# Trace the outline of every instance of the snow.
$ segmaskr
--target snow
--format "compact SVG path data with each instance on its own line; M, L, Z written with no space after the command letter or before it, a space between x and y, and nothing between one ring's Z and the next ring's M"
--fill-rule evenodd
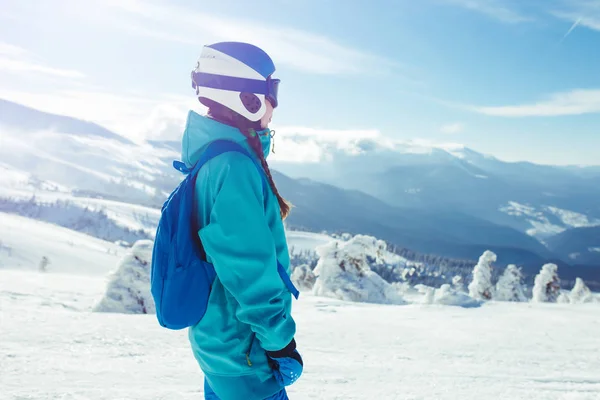
M492 298L494 294L494 287L492 283L492 263L497 262L497 255L490 251L485 251L480 257L478 262L474 268L473 273L473 278L468 287L469 294L472 298L480 300L488 300Z
M336 240L316 248L319 258L314 274L317 278L312 292L316 295L351 301L390 304L404 304L401 294L395 286L387 282L376 273L372 271L369 265L369 258L378 262L386 250L386 243L369 236L357 235L348 241Z
M304 293L294 304L294 317L298 325L297 341L305 362L305 374L289 391L293 400L326 399L400 399L479 400L483 398L541 400L596 400L600 396L598 327L600 323L600 303L565 304L489 302L476 302L477 308L466 305L467 296L446 285L438 289L431 288L432 304L424 304L427 297L419 295L413 305L384 305L349 302ZM172 331L160 327L154 315L94 312L94 308L107 294L107 274L120 266L133 266L131 257L148 260L148 241L126 251L113 244L53 225L13 215L0 214L0 236L4 248L12 248L10 258L0 249L2 267L0 271L0 354L2 399L72 399L111 400L201 399L203 376L191 353L186 331ZM309 251L308 242L318 243L326 237L307 233L297 233ZM375 258L387 254L378 243L364 237L357 240L380 251ZM46 273L34 270L45 253L51 260ZM354 238L340 241L356 250ZM392 285L400 293L404 293L406 285ZM26 265L20 259L31 255L31 261ZM449 307L438 303L462 306Z
M573 211L567 210L562 209L554 207L547 207L547 209L560 218L562 222L566 225L574 228L579 227L587 227L596 226L600 225L600 220L596 219L590 219L585 215Z
M557 264L549 263L542 266L539 274L535 277L532 301L535 302L555 302L560 294L560 280L558 276L558 269Z
M552 224L547 219L544 221L529 220L529 222L532 226L532 228L527 229L526 233L531 236L541 238L546 238L564 232L566 229L558 225Z
M23 217L0 212L0 268L17 268L30 270L38 268L41 260L45 256L49 259L48 270L55 272L102 275L115 266L123 249L115 244L51 224Z
M576 278L576 282L570 294L569 298L571 303L586 303L595 301L594 297L589 289L585 283L581 278Z
M481 301L474 299L465 293L458 291L454 289L448 284L443 284L439 289L435 289L432 303L450 306L457 306L469 308L474 307L479 307L482 303Z
M507 267L502 275L498 280L496 285L495 300L506 301L512 301L523 302L527 300L526 293L526 288L523 283L523 278L522 271L515 265L512 264L507 266Z
M141 240L136 243L119 263L117 270L112 273L104 296L99 303L95 306L94 310L98 312L105 312L139 314L151 314L155 313L155 304L150 289L150 282L153 242L148 240Z
M532 227L526 230L526 233L531 236L542 239L564 232L566 229L578 227L588 227L600 225L600 219L591 219L580 213L551 206L541 206L540 210L532 206L519 203L515 201L509 201L507 205L499 208L499 210L509 215L524 218ZM550 217L556 220L557 216L562 225L550 222Z
M312 291L316 280L316 278L313 272L308 265L301 265L294 268L291 277L291 279L295 286L301 291Z
M159 206L162 190L174 187L182 175L172 168L170 161L179 157L178 153L172 149L156 148L148 144L127 143L102 137L96 137L45 131L28 132L25 136L20 132L9 129L3 129L0 150L0 158L3 162L2 168L11 172L8 174L0 174L0 193L21 191L27 193L43 191L42 187L33 187L27 182L32 179L55 186L54 190L65 192L73 190L88 192L101 193L103 197L112 197L122 200Z
M386 306L343 302L304 295L294 306L294 315L299 327L296 339L305 361L305 374L288 392L293 400L326 399L396 399L479 400L483 398L541 400L597 400L600 395L600 363L597 331L600 321L599 304L486 303L483 307L470 309L432 305ZM0 352L2 399L75 399L108 400L202 399L203 376L190 352L186 331L171 331L160 327L154 315L134 315L91 312L93 305L104 292L104 279L98 277L0 270L0 304L2 315Z
M334 239L329 235L313 233L298 231L293 231L287 230L286 235L289 249L292 254L301 253L299 252L307 251L314 252L317 247L330 242Z

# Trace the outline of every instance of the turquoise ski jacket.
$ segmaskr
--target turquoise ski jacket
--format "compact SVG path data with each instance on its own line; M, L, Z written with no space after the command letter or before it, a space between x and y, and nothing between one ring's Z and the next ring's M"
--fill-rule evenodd
M289 273L289 253L278 201L268 184L265 191L261 174L251 159L237 151L222 154L207 162L198 173L195 189L195 199L200 238L207 254L207 261L214 265L217 277L212 287L206 314L200 322L189 329L189 338L194 355L211 387L221 400L262 400L279 392L283 389L276 381L268 364L265 351L276 351L285 347L294 337L297 328L291 314L292 297L277 270L278 260ZM208 144L217 139L231 140L239 143L255 156L245 137L238 129L189 111L182 142L182 161L190 168L195 164ZM265 131L258 132L266 158L270 151L271 136Z

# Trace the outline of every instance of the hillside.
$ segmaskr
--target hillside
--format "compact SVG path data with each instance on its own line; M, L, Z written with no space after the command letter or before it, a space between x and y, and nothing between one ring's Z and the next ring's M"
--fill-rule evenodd
M547 239L546 242L553 251L568 261L580 264L600 265L600 225L593 227L583 227L570 229Z
M439 147L419 145L410 142L361 139L352 140L340 138L338 143L314 137L290 134L285 143L289 146L318 146L322 149L321 160L317 162L297 163L278 161L273 164L275 168L293 178L307 178L335 185L341 188L363 191L391 205L450 213L459 212L497 224L514 228L542 240L557 233L574 227L600 225L600 169L596 167L562 167L539 165L523 162L513 163L500 160L460 146ZM514 203L529 212L514 212ZM562 218L566 215L577 215L578 219Z
M0 149L2 175L0 179L0 197L10 202L12 198L29 201L33 192L41 202L67 201L75 206L97 210L104 207L109 218L130 229L151 231L157 220L156 212L142 211L143 215L154 214L143 222L130 220L123 225L110 209L116 204L128 203L158 209L183 176L170 163L180 157L177 143L154 141L139 145L122 141L114 135L99 134L90 125L74 123L76 134L48 129L52 125L61 126L62 117L27 109L28 121L37 120L33 126L46 126L43 130L29 132L26 137L11 128L0 128L3 135L3 145ZM484 250L494 250L505 263L538 264L544 259L559 258L539 242L519 229L487 220L460 209L443 209L419 197L408 205L392 205L373 196L370 190L361 191L344 189L312 180L291 178L281 173L273 173L281 191L296 207L288 221L291 227L303 230L370 234L392 244L419 252L475 261ZM459 167L465 155L438 150L423 159L423 154L403 153L402 157L387 155L385 169L399 162L412 170L408 178L427 184L428 175L447 181L449 173L444 163L451 162L457 165L454 169L457 179L463 171L475 179L482 173L479 167ZM555 218L566 223L596 223L595 219L564 217L571 215L565 210L553 209ZM445 192L445 185L439 188L434 197L446 199L446 204L459 201L464 189ZM470 203L485 203L486 196L496 196L491 189L469 199ZM398 182L378 183L379 193L384 190L399 190ZM361 182L360 164L343 164L356 173L356 183ZM374 175L380 166L374 162L368 169ZM512 209L501 214L517 214Z

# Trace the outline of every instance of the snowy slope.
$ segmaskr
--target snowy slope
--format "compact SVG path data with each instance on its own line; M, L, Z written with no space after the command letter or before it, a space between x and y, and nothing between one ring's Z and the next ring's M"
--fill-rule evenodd
M323 245L328 243L334 239L330 236L325 234L321 234L298 231L293 231L287 230L286 233L290 253L294 254L299 253L304 251L314 252L317 246Z
M0 269L12 269L37 270L44 255L49 259L48 270L54 272L94 275L104 275L115 266L124 249L112 243L100 240L90 236L54 225L10 214L0 213Z
M289 392L293 400L324 399L472 400L491 399L532 400L597 400L600 396L600 364L597 328L600 323L598 304L554 305L495 303L474 309L439 306L382 306L347 303L304 295L294 306L294 315L299 327L297 340L305 360L305 374ZM33 272L0 270L0 307L2 314L0 354L2 399L79 399L102 400L127 399L202 399L202 375L191 354L185 331L169 331L159 327L154 316L93 313L89 310L102 295L105 283L102 278Z
M478 400L485 398L539 400L596 400L600 394L597 328L600 324L600 303L576 304L488 303L479 308L465 308L423 304L422 296L412 294L413 305L387 306L350 303L316 297L305 291L299 301L294 303L294 315L299 327L297 337L306 365L304 377L290 389L291 399L403 399ZM100 400L127 399L202 399L202 375L191 355L185 331L171 331L161 328L153 315L129 315L91 312L105 294L109 275L123 259L125 250L106 242L50 224L0 213L1 262L0 275L0 366L0 398L9 400L62 398ZM306 251L329 240L328 236L289 231L290 243ZM40 273L35 270L43 254L50 259L47 273Z
M109 198L157 207L161 205L168 193L174 188L181 176L171 165L171 161L179 157L178 153L170 149L158 149L146 144L123 143L111 138L47 131L30 132L26 137L21 132L0 127L0 133L2 140L0 151L1 166L7 176L0 176L0 187L15 190L22 189L18 184L26 181L31 188L31 181L48 181L58 186L61 191L70 191L79 196L91 196Z

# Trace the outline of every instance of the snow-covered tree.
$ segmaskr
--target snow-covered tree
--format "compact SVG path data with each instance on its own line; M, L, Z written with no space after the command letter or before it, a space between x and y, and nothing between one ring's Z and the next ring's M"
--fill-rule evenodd
M387 282L377 274L371 270L369 263L382 263L386 248L385 242L369 236L358 235L346 241L342 240L336 240L317 248L317 252L320 257L314 272L317 277L313 290L314 295L336 298L349 301L394 304L404 304L402 297L396 287Z
M458 275L457 275L453 277L452 282L453 289L459 292L464 292L465 290L464 281L462 276Z
M316 279L315 275L311 269L308 265L299 265L292 271L291 279L294 284L300 290L312 290L314 286Z
M560 293L560 279L558 275L558 268L556 264L550 263L544 265L535 279L533 290L533 295L532 302L556 302Z
M120 262L116 271L111 274L105 295L96 306L94 311L101 312L108 312L132 314L151 314L155 313L155 304L150 289L150 274L153 242L148 240L141 240L136 242Z
M497 300L504 301L523 302L527 300L525 293L525 288L523 284L523 276L521 270L515 265L512 264L507 266L503 274L499 279L496 286L496 290L494 298Z
M593 302L594 300L593 294L582 279L578 277L574 286L570 294L570 303L584 303Z
M488 250L483 253L473 271L473 279L468 287L470 296L479 300L490 300L493 296L494 287L492 283L492 263L497 260L497 255Z

